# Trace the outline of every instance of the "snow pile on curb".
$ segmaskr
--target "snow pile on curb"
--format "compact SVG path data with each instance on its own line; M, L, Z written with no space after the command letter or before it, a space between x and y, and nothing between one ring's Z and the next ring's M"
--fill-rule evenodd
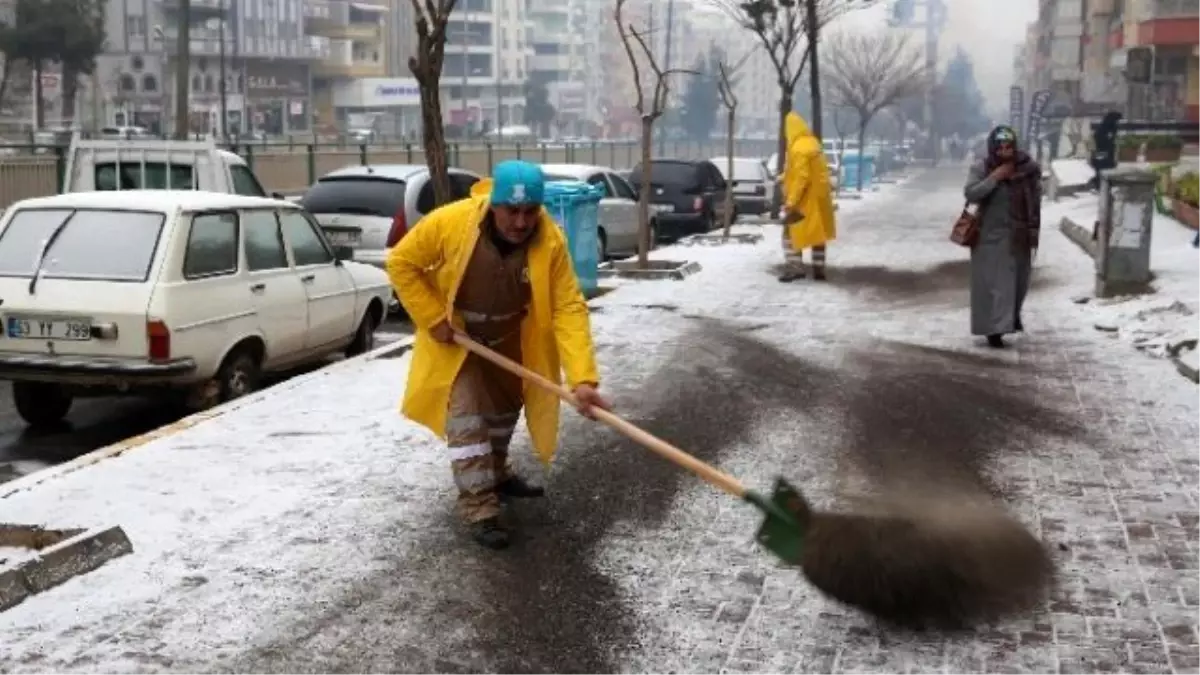
M1197 316L1200 311L1200 256L1191 245L1192 232L1169 216L1156 213L1153 224L1151 248L1151 268L1154 275L1152 294L1098 299L1085 296L1079 302L1089 302L1093 309L1091 319L1094 329L1103 331L1153 357L1179 359L1184 358L1195 349L1200 332ZM1066 218L1087 229L1098 210L1099 195L1088 194L1057 204L1044 206L1043 221L1049 224Z

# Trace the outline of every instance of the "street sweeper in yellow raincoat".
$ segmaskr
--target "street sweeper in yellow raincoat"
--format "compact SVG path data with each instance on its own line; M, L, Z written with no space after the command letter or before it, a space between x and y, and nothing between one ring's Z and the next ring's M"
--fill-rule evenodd
M836 238L836 227L832 192L828 170L820 140L816 138L804 120L796 112L789 112L785 119L785 128L787 149L782 180L784 207L784 224L783 245L785 253L785 265L779 281L789 282L806 277L802 258L804 249L812 249L813 279L825 280L825 256L827 243Z
M547 465L556 451L559 420L559 398L466 351L452 340L456 330L557 383L565 378L585 416L595 407L609 407L600 395L587 305L579 289L563 233L541 206L545 177L539 165L517 160L498 163L491 178L477 184L468 198L442 206L421 219L389 252L386 268L397 294L417 329L401 412L446 440L458 492L458 509L481 545L500 549L508 544L508 531L499 519L501 498L540 496L543 488L528 484L511 470L507 450L522 407L535 453Z

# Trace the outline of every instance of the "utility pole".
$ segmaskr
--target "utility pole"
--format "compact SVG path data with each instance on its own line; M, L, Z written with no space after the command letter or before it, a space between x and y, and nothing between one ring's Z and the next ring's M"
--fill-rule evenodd
M818 140L823 140L822 104L817 46L819 34L817 0L806 0L806 14L805 18L810 75L810 94L812 109L811 129Z
M223 142L228 142L228 132L227 128L228 118L227 93L227 79L226 36L225 25L227 17L228 6L225 0L221 0L221 11L219 19L219 67L220 85L219 89L220 99L220 116L219 133Z
M924 113L928 136L928 150L931 161L936 165L940 143L937 137L934 117L938 66L939 37L946 20L946 7L942 0L924 0L925 20L923 24L916 23L912 20L918 0L896 0L892 7L892 16L888 22L892 27L911 28L924 27L927 84L924 103Z
M178 0L180 17L179 26L177 32L175 86L175 131L174 135L177 140L187 140L190 134L189 105L190 67L190 44L191 0Z
M667 10L663 65L662 69L664 73L669 73L672 67L672 39L674 24L674 0L667 0ZM660 157L665 156L665 143L667 132L666 125L659 125L659 134L658 153ZM666 84L669 86L669 75L667 75L668 80Z

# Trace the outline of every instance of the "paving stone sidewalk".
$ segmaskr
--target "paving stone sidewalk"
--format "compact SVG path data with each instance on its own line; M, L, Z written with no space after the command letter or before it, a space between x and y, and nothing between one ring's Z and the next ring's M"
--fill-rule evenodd
M606 430L565 414L563 448L548 478L549 498L511 509L522 535L514 549L499 555L473 547L451 517L450 476L438 444L398 420L394 409L406 363L397 359L364 364L344 379L331 378L116 461L0 502L6 518L121 522L136 553L0 615L0 670L8 671L707 672L1197 672L1198 405L1195 386L1091 329L1071 297L1091 284L1088 262L1058 232L1046 231L1026 319L1030 331L1006 351L989 351L968 335L966 255L947 241L966 168L931 169L841 210L828 283L779 284L770 274L780 257L778 225L763 225L760 244L666 249L660 256L700 260L704 270L684 281L627 284L595 301L594 323L605 389L634 421L761 488L781 472L821 506L835 505L858 486L889 477L965 477L1002 500L1049 545L1060 567L1059 586L1040 611L968 634L894 632L820 596L796 570L779 566L753 543L757 514Z

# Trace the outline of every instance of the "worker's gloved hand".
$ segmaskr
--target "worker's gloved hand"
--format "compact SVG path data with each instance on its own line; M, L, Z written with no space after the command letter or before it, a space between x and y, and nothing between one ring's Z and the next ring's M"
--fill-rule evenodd
M611 405L605 398L601 396L597 389L594 385L587 383L581 383L575 387L572 393L577 404L577 408L580 414L591 419L595 419L593 408L599 408L606 410L611 410Z
M444 344L452 344L454 341L454 330L448 320L443 320L430 328L429 332L433 339Z

